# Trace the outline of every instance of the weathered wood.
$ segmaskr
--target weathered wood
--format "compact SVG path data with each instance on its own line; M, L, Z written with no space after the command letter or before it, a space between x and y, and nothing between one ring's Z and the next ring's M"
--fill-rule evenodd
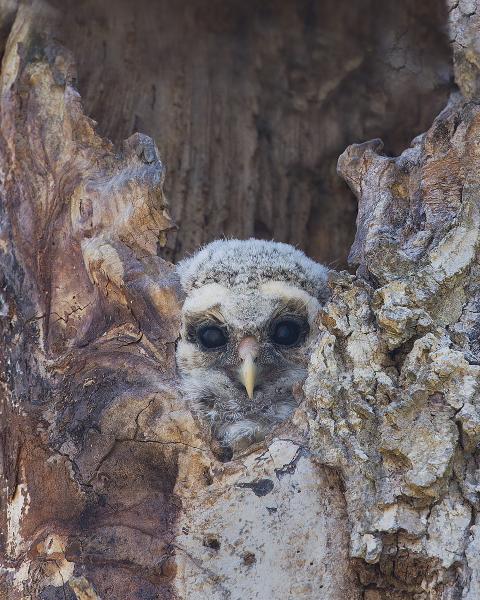
M144 438L136 442L142 414L157 419L174 399L172 383L179 297L168 264L156 256L157 246L172 225L165 207L162 189L164 169L152 140L140 134L130 137L118 152L95 133L92 121L84 116L77 91L70 85L74 74L70 55L51 38L48 31L54 15L39 4L19 8L2 64L1 93L3 348L6 393L2 400L3 478L2 549L7 559L2 577L8 580L9 598L61 598L82 587L106 590L101 597L138 597L141 589L157 589L159 597L170 597L171 574L169 537L179 504L172 492L178 467L176 445Z
M462 94L455 94L429 130L397 158L383 157L379 140L347 148L338 169L360 201L357 232L350 256L358 274L332 274L332 298L319 319L319 336L304 389L305 399L293 419L235 461L219 462L207 434L176 390L174 351L181 298L171 264L160 258L173 227L163 192L164 168L152 139L143 134L129 135L142 124L124 119L140 112L174 160L170 175L173 208L183 229L175 254L217 234L225 218L239 228L226 233L261 233L299 242L325 257L341 213L318 229L317 212L334 186L332 168L319 163L352 138L378 134L378 123L393 123L387 145L395 148L432 117L412 91L422 89L430 111L442 105L443 44L414 79L412 66L431 41L426 34L416 45L407 43L421 14L436 22L432 4L405 3L412 13L392 5L324 3L317 13L290 1L255 13L250 5L231 3L231 12L199 3L190 14L162 3L140 4L130 37L111 27L115 17L126 28L132 13L125 2L106 15L104 4L53 5L13 2L2 7L8 34L0 80L0 324L0 412L0 594L11 600L206 598L430 599L478 598L480 575L477 528L479 415L478 272L479 215L478 194L478 105L474 53L455 51L455 67ZM375 72L386 87L380 97L366 95L362 110L372 110L372 125L359 125L341 118L358 100L352 93L382 51L389 61ZM230 109L231 90L206 102L211 119L202 126L186 88L187 74L217 90L240 74L243 84ZM338 64L326 61L319 22L336 11L345 18L335 26L339 36L348 22L358 26ZM477 13L464 2L450 8L451 38L473 40ZM107 80L98 60L103 41L107 66L116 43L121 46L129 73ZM203 57L212 55L223 35L229 48L218 72L206 78ZM86 106L118 145L114 147L85 115L76 86L78 59ZM157 49L185 31L185 45L159 66ZM146 89L162 75L165 83L153 105L133 88ZM371 54L362 45L372 30L385 36ZM302 208L290 232L286 228L290 200ZM300 200L300 190L317 190L320 181L325 187L315 200ZM328 73L321 86L304 75L323 67ZM244 26L236 38L240 16L252 16L255 32ZM282 49L291 60L282 72L275 59ZM397 120L380 117L393 98ZM166 96L179 90L174 119L166 110L174 103ZM307 127L306 116L319 93L322 99ZM254 225L260 206L269 231ZM158 36L136 36L155 29L157 19L164 23ZM225 134L236 110L240 111L227 144ZM274 33L288 23L289 38L279 39ZM325 132L324 142L309 135L316 126ZM388 37L404 23L406 35ZM371 22L358 17L368 6ZM238 72L227 69L235 55ZM392 64L400 73L390 80ZM187 155L190 147L202 160ZM311 231L303 238L306 219Z
M451 75L450 51L445 33L446 7L436 0L392 0L264 1L182 0L174 3L163 0L116 0L113 7L109 0L57 0L57 5L63 12L58 36L74 54L78 66L79 87L88 115L98 120L101 133L118 143L139 129L154 138L168 167L166 190L179 231L171 237L163 255L175 260L208 241L222 236L261 237L297 244L312 257L338 267L344 265L354 233L356 201L336 173L336 159L348 144L382 135L389 152L399 152L428 127L447 101Z
M1 79L2 241L2 342L6 391L2 401L2 532L2 586L9 599L32 598L223 598L238 594L250 597L259 592L307 597L319 586L329 598L358 597L348 559L345 507L338 476L310 459L301 429L242 459L223 464L214 457L209 442L175 389L173 349L178 329L179 295L171 266L155 255L171 226L162 191L164 170L151 139L136 133L117 150L96 134L92 121L84 115L78 94L71 84L76 78L71 55L50 36L57 16L41 3L20 7L5 50ZM315 535L305 516L307 506L321 525ZM328 575L324 564L336 563L336 570ZM286 535L295 549L284 544Z
M382 156L379 140L349 147L339 159L339 170L359 198L358 228L350 259L358 266L357 276L338 275L333 282L333 297L322 318L321 333L305 389L312 433L310 445L322 462L340 470L344 481L351 532L351 555L358 558L357 566L362 584L372 593L367 598L477 598L480 591L478 508L480 420L479 401L480 372L478 330L480 225L479 164L480 111L477 105L454 93L447 108L435 120L431 128L397 158Z

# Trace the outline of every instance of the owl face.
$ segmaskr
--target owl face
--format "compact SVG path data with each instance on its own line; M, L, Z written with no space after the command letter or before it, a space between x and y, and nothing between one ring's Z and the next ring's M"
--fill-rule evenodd
M286 275L292 266L285 260L281 262L283 279L278 279L279 272L272 269L272 254L258 257L252 263L251 248L253 239L237 244L236 261L228 266L223 253L221 257L224 271L189 289L183 308L181 337L177 347L177 362L182 381L182 388L194 411L209 424L214 438L222 445L236 451L264 438L274 425L290 417L296 405L293 388L305 378L311 340L315 332L314 321L322 301L299 283L294 273L286 281ZM210 256L210 274L215 273L219 256ZM259 276L259 265L272 275L271 279L265 275ZM299 251L287 246L295 254ZM275 244L269 241L260 244Z

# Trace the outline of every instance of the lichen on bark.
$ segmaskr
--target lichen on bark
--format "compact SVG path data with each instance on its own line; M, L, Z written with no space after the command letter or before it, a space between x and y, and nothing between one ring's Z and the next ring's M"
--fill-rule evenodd
M476 524L478 505L478 444L480 435L478 336L478 264L480 217L477 142L480 122L479 108L456 93L427 133L415 139L412 146L396 158L382 156L379 141L349 147L339 159L339 171L359 197L358 228L350 259L359 265L356 277L340 273L332 279L333 297L321 317L319 342L313 356L306 386L306 411L310 424L310 446L323 462L341 471L352 531L350 555L356 558L363 582L381 590L381 597L474 598L480 576L471 550L478 545Z

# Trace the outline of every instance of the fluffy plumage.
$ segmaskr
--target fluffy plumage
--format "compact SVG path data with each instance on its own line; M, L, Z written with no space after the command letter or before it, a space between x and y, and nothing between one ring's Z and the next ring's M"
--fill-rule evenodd
M287 244L250 239L246 240L220 240L211 243L177 265L182 286L187 296L183 307L181 338L177 346L177 362L182 379L183 392L191 403L194 412L209 423L213 436L223 445L238 450L263 439L273 426L289 417L297 405L291 388L304 379L309 352L309 345L314 336L314 318L329 295L326 283L328 269L305 256L302 252Z
M208 244L191 257L180 262L177 266L183 288L188 295L193 289L212 283L216 283L228 287L246 287L251 288L267 281L277 281L288 282L304 290L321 301L327 299L327 289L325 284L328 271L326 267L310 259L301 251L288 244L277 242L253 239L245 240L234 240L218 240Z

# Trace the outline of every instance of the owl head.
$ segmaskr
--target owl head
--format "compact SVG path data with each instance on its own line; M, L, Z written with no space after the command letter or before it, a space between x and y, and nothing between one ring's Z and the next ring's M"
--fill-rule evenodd
M211 243L176 266L186 298L183 306L181 336L177 346L177 364L181 376L183 392L195 412L209 424L213 436L222 447L237 451L263 439L273 426L289 417L297 405L292 388L305 378L310 345L314 332L314 319L328 295L327 268L306 257L302 252L287 244L253 239L245 240L219 240Z

